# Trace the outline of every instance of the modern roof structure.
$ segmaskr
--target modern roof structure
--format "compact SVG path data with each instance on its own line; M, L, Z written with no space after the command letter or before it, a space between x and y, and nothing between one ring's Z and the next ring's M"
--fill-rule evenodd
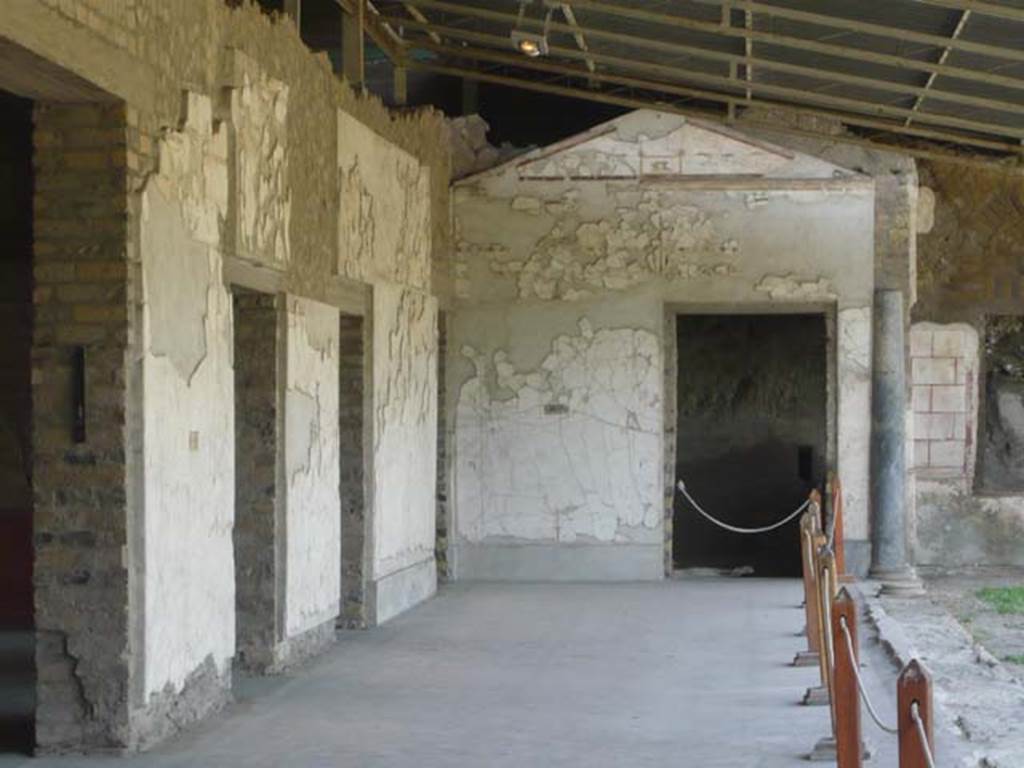
M976 2L969 0L574 0L376 0L365 8L366 32L401 66L490 83L634 108L648 107L727 122L758 107L791 114L797 127L818 117L843 125L854 140L891 145L922 155L955 151L989 160L1018 162L1024 147L1024 1ZM536 56L524 55L516 46L524 37L534 42L528 44ZM341 0L343 6L358 4L358 0Z

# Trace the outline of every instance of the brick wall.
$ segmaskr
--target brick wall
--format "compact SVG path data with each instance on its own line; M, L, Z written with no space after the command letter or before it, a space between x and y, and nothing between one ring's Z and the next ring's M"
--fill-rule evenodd
M447 580L449 576L448 549L448 479L446 409L446 366L447 336L446 313L438 312L438 416L437 439L437 478L436 501L436 539L435 552L438 580Z
M914 416L914 445L913 466L920 474L940 476L970 476L973 468L977 402L977 335L973 329L964 324L946 325L919 322L911 328L911 359L912 405Z
M126 293L126 138L124 109L121 105L38 104L35 111L34 290L35 317L32 356L35 534L35 602L38 670L37 741L42 752L72 747L108 748L125 743L128 699L127 634L128 578L123 553L127 538L125 420L125 367L128 323ZM85 442L72 440L72 355L75 346L83 347L85 363Z
M234 295L234 335L236 461L235 474L236 512L233 534L236 584L236 638L239 662L246 667L262 671L273 663L272 650L278 639L276 575L276 521L279 437L278 338L279 308L275 295L239 292Z
M339 624L351 628L360 628L366 625L364 576L365 512L364 481L364 360L363 317L342 314L340 318L339 355L340 482L342 525L342 601Z

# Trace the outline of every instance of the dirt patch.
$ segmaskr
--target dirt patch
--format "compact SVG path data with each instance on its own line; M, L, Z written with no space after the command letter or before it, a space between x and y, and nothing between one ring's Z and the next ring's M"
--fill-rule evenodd
M973 638L995 657L1007 664L1019 675L1024 676L1024 569L985 567L956 572L936 571L924 574L929 594L952 614L960 622Z

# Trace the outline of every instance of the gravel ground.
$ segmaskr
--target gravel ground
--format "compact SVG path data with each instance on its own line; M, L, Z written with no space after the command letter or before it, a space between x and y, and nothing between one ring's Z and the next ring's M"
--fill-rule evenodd
M932 673L934 696L938 709L936 726L958 738L947 759L938 756L938 765L968 768L1024 768L1024 666L1000 660L1020 653L1024 641L1020 615L1001 615L975 595L980 588L991 586L1015 586L1023 584L1022 571L979 569L968 571L923 573L929 596L915 599L869 598L868 607L882 641L902 663L918 657ZM867 583L863 592L871 594Z

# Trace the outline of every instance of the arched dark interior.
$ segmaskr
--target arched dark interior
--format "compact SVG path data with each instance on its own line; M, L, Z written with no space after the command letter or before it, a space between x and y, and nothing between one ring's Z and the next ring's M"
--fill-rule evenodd
M678 367L676 472L696 501L709 513L737 527L758 527L778 521L803 501L811 487L822 485L826 469L826 327L823 315L682 315L677 318ZM675 568L705 567L731 569L749 566L757 576L791 576L800 574L800 553L796 521L768 534L744 535L725 531L701 517L676 489L673 528L673 555Z

